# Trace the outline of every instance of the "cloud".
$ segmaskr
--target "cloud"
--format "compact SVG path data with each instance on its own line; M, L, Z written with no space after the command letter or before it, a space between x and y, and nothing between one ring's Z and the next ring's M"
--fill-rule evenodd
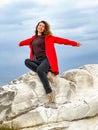
M6 4L8 4L12 1L10 0L0 0L0 6L2 6Z
M86 8L98 6L98 0L92 1L93 0L88 0L84 1L86 0L81 0L79 1L77 0L76 4L77 8L83 8L81 9L85 8L88 9Z
M21 2L17 1L13 1L13 2L7 5L4 6L6 7L2 9L0 13L0 15L2 18L0 21L1 24L19 24L21 20L22 21L23 19L23 21L31 18L34 10L35 10L36 4L35 2L30 2L32 1L28 2L29 1L24 2L20 1ZM30 12L31 7L32 9ZM32 7L33 5L33 9Z

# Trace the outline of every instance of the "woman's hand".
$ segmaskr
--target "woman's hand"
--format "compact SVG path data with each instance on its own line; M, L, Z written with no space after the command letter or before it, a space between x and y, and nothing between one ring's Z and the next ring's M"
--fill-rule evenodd
M77 47L81 46L81 45L78 41L77 43Z
M20 43L18 43L18 46L20 46Z

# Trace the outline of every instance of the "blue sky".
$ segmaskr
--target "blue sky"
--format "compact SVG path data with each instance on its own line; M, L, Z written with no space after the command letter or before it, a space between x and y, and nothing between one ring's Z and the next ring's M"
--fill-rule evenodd
M65 71L70 69L77 68L86 64L98 64L98 24L98 0L50 0L52 1L46 0L0 0L0 58L1 56L0 65L0 84L1 86L8 83L9 82L14 79L29 71L29 69L25 67L24 62L25 59L29 57L29 48L27 47L18 47L18 44L20 40L26 39L30 37L34 34L36 24L41 20L45 20L50 24L53 35L66 38L72 40L80 42L83 45L80 47L75 47L55 44L55 46L58 58L60 73L60 74Z

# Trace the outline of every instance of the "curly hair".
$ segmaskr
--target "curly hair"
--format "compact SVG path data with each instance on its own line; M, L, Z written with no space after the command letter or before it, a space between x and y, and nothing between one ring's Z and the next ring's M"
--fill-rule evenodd
M40 23L43 23L45 25L45 29L43 33L42 32L42 36L45 36L52 35L52 32L50 30L50 25L45 21L41 21L37 23L39 24L36 25L35 35L39 35L38 34L37 28Z

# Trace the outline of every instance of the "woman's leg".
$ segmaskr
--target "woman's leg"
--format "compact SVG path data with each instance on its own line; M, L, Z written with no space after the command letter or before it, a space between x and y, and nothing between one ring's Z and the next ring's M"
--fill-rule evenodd
M49 102L53 102L54 100L54 96L53 91L52 91L50 86L49 83L47 76L47 74L50 68L50 66L47 58L44 59L46 60L40 61L36 60L38 61L33 61L29 59L26 59L25 61L25 65L30 69L33 71L37 72L40 79L41 80L44 87L47 95L49 99Z
M49 67L49 63L46 57L42 62L37 68L36 72L37 72L39 77L42 82L46 92L46 94L53 92L52 91L50 86L49 83L47 76L47 72L49 71L50 65Z
M40 61L36 60L38 61L33 61L29 59L26 59L25 61L25 65L30 69L33 71L37 72L39 77L40 78L42 82L44 87L47 94L51 92L52 92L51 88L48 81L47 74L47 73L49 69L50 68L49 63L46 57L43 61Z
M25 65L30 69L35 72L36 72L37 66L38 68L38 63L35 62L29 59L26 59L25 61Z

